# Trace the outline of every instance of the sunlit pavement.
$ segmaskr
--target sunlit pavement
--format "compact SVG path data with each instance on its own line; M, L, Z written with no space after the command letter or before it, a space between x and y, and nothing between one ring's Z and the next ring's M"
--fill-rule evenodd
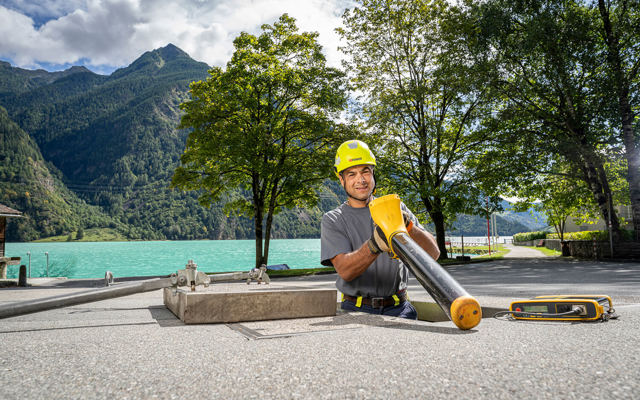
M451 274L484 306L507 308L512 300L546 294L590 293L611 295L620 319L593 323L519 322L486 318L472 331L460 331L450 322L431 323L353 313L332 317L247 323L251 336L227 325L184 325L163 306L161 291L157 291L1 320L0 398L354 398L492 398L634 399L640 391L640 352L636 343L640 321L640 262L593 262L547 258L543 259L515 259L446 267ZM88 289L86 287L0 288L0 304ZM277 280L296 287L333 287L335 275ZM413 301L429 301L428 293L412 278L409 292Z
M504 255L504 258L542 258L549 257L539 250L526 247L518 246L511 244L502 245L510 251Z

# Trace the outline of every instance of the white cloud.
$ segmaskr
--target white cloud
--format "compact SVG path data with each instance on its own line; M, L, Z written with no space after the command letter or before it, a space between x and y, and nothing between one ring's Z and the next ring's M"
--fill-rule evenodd
M84 8L86 4L86 0L41 0L37 1L21 0L0 0L0 6L3 6L29 16L35 21L38 26L47 21L67 14L79 8Z
M339 38L334 29L341 24L341 16L347 3L343 0L222 0L217 2L192 0L121 0L47 1L35 3L27 1L14 0L0 3L0 37L11 39L0 41L0 58L9 59L17 66L32 68L44 64L73 64L81 61L100 70L106 66L119 67L128 65L144 52L172 43L181 48L195 59L211 65L224 66L233 52L233 39L242 31L258 33L262 24L271 24L284 12L297 19L299 29L305 31L317 31L330 65L339 66L341 56L337 49Z

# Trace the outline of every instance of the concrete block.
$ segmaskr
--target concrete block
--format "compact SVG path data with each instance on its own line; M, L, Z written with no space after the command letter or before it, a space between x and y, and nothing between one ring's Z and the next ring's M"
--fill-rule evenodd
M230 323L234 322L331 316L336 315L336 290L320 289L291 289L263 286L239 284L235 285L213 285L208 288L199 288L194 293L187 289L179 289L165 288L163 294L165 306L186 324L211 323Z

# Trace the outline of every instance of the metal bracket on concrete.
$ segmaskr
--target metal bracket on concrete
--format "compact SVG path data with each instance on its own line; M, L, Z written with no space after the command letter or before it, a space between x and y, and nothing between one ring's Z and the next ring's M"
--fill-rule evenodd
M170 277L172 285L175 289L179 286L191 286L191 291L195 291L196 286L203 285L204 287L208 287L211 281L209 276L202 272L197 271L197 264L194 263L193 260L189 260L184 270L178 270L177 273L173 273Z
M105 274L105 286L110 286L114 284L114 277L112 272L110 271L106 271Z
M254 280L259 284L263 282L266 284L270 284L270 279L266 271L267 270L266 265L262 264L260 268L254 268L248 273L247 284L250 284L252 280Z

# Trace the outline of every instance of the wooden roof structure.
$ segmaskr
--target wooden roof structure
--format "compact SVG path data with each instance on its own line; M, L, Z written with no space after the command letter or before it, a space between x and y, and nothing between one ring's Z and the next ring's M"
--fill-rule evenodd
M2 204L0 204L0 258L3 258L5 255L5 243L6 237L5 232L6 230L7 218L16 217L23 217L22 212L16 210ZM6 278L6 268L0 268L0 279Z
M2 204L0 204L0 217L20 217L22 216L22 212L16 210Z

